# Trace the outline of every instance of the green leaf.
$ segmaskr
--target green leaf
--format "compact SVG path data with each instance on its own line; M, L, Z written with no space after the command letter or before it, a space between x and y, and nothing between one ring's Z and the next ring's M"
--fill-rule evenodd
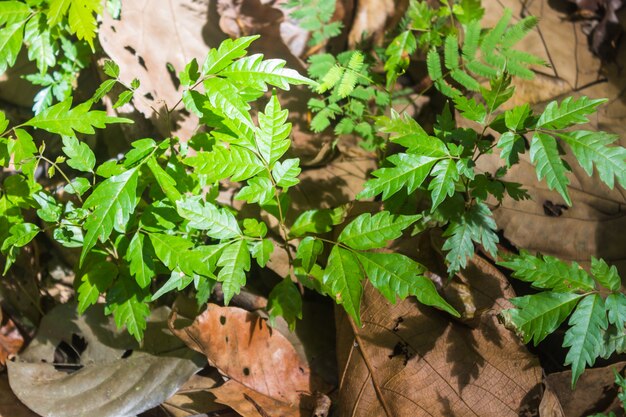
M624 332L626 323L626 296L622 293L613 293L608 295L605 301L605 306L607 311L608 321L617 328L620 332Z
M63 209L56 201L51 195L44 191L39 191L36 193L32 194L32 198L36 201L40 208L37 211L37 215L43 220L49 223L54 223L58 222L62 214Z
M597 357L601 354L603 342L602 338L603 332L608 326L607 316L605 309L604 301L600 295L596 294L590 294L582 299L578 304L569 321L570 328L566 331L563 343L563 347L570 347L566 357L564 365L571 365L572 369L572 389L574 388L577 380L584 370L586 365L593 366Z
M137 232L133 236L129 244L124 258L129 262L129 270L131 275L134 276L137 283L141 288L146 288L151 284L152 278L156 277L156 272L154 262L152 258L152 249L145 240L144 234Z
M219 47L210 49L203 65L202 70L202 75L216 74L231 64L236 59L242 57L247 53L247 49L252 42L260 37L260 35L255 35L253 36L242 37L235 39L227 39L222 42Z
M414 295L424 304L438 308L459 318L459 313L439 295L432 281L422 275L426 268L411 259L403 255L395 253L366 253L358 253L358 258L366 274L372 283L390 302L395 303L397 297L403 299L410 295Z
M535 165L538 179L541 180L545 178L547 184L550 189L556 189L568 205L572 204L567 188L570 181L566 175L569 168L560 157L557 145L555 138L547 134L540 132L535 132L532 139L530 149L530 156L531 162Z
M103 82L102 83L98 88L94 94L94 95L92 99L95 103L96 102L100 101L104 96L110 92L115 85L117 81L117 80L112 79L108 79Z
M410 61L409 57L416 50L417 46L416 40L414 34L409 29L398 34L389 44L385 51L386 60L384 65L384 69L387 74L387 87L389 90L395 81L397 74L402 74L408 66Z
M288 159L281 162L277 162L274 166L272 170L272 175L277 185L286 189L295 185L301 181L297 178L301 171L301 169L299 166L300 160L296 158Z
M206 175L208 182L215 182L226 178L231 177L233 181L244 181L256 175L265 169L264 165L261 162L252 152L239 146L232 146L229 148L217 145L211 152L200 151L194 156L186 158L184 163L194 168L195 172L200 175Z
M187 275L179 269L174 269L176 270L171 271L170 278L151 296L151 301L154 301L162 296L168 292L176 290L181 291L183 290L193 282L194 278Z
M71 96L63 101L55 105L44 110L33 118L26 122L25 125L31 126L64 136L75 136L75 131L87 134L95 134L94 128L104 128L106 124L117 123L132 123L130 119L108 116L105 111L94 110L90 111L91 102L87 101L71 109L72 101Z
M259 241L255 241L250 243L250 251L251 255L255 258L260 267L265 267L271 256L275 248L273 242L268 239L263 239Z
M253 142L255 127L249 114L250 107L248 103L241 97L239 89L227 79L219 78L210 78L204 81L205 95L208 100L209 109L218 115L224 118L222 122L237 135L240 136L241 143L248 143L254 150L254 144ZM207 102L203 105L207 106Z
M101 294L104 294L112 284L118 274L118 269L115 263L108 261L104 255L92 253L87 258L86 262L80 270L78 276L82 282L78 289L78 313L83 314L89 306L96 304Z
M302 299L297 287L289 278L283 280L273 288L269 295L267 308L269 315L269 322L271 326L276 326L276 317L283 317L288 324L290 330L295 332L296 319L302 319Z
M244 235L252 237L258 237L262 238L266 236L267 232L267 228L266 224L262 221L260 222L253 218L247 218L243 220L244 231Z
M22 22L27 19L32 11L29 6L25 3L20 1L2 1L0 4L0 26L7 25L7 26L16 23Z
M147 303L148 296L145 291L138 287L134 280L129 278L121 277L110 290L107 295L107 304L106 311L113 314L117 326L120 328L125 325L131 335L133 335L139 343L143 338L143 333L146 328L146 319L150 314L150 309Z
M84 227L87 232L84 239L84 244L80 259L81 265L86 255L99 239L103 242L109 238L113 229L123 234L139 199L136 194L138 175L138 168L133 168L123 173L109 178L98 185L84 203L83 208L94 210L85 222Z
M247 185L242 188L234 197L239 200L244 200L250 203L259 203L259 205L265 205L274 198L274 187L270 179L264 176L257 176L247 181Z
M343 305L344 309L352 318L356 322L357 326L361 326L360 313L360 305L363 288L362 285L363 273L356 257L353 253L338 246L334 246L329 256L327 266L323 276L322 282L328 289L330 293L335 299L337 303Z
M202 202L202 196L194 196L190 197L186 197L176 202L177 211L179 215L190 222L189 226L199 230L207 230L207 234L216 239L229 239L242 235L241 231L233 214L224 209L218 209L214 204Z
M393 167L378 169L372 173L373 179L369 180L365 183L364 188L357 196L359 199L373 197L381 193L384 201L405 187L407 188L407 193L411 193L417 189L425 180L433 166L439 159L433 157L402 153L390 156L387 160L393 164Z
M587 123L589 121L586 116L595 112L598 106L608 101L607 99L590 99L587 97L583 96L577 99L573 97L568 97L562 101L560 105L555 101L550 102L547 106L537 122L537 127L549 129L562 129L577 124Z
M22 22L12 24L0 29L0 74L4 73L8 67L12 67L15 63L22 46L24 27Z
M224 295L224 303L228 305L233 296L240 293L240 289L246 282L246 273L250 268L251 262L246 240L240 239L225 247L216 265L222 268L217 275L217 280L222 283L222 288Z
M176 204L176 202L180 200L182 196L176 187L176 182L158 163L155 156L148 159L147 164L157 182L161 189L172 204Z
M94 49L93 41L95 38L97 30L97 17L102 11L102 2L99 0L71 0L69 10L68 21L71 33L75 33L79 40L84 40L91 46L92 52Z
M619 146L607 146L619 139L618 135L611 134L604 132L596 132L580 130L569 132L559 134L559 137L567 143L574 154L578 162L590 177L593 173L593 165L597 169L600 179L613 190L615 177L622 187L626 187L626 148Z
M524 139L520 136L511 132L506 132L502 134L496 146L501 149L501 158L505 160L508 168L515 164L519 163L519 154L524 153L525 151L525 144Z
M156 233L150 233L149 235L150 241L157 257L170 271L174 270L178 268L188 275L192 275L194 271L189 265L188 260L189 249L193 248L193 243L191 240L178 236Z
M534 288L549 289L558 292L591 291L595 289L595 285L593 280L584 269L574 262L569 264L551 256L536 257L523 250L519 256L512 257L503 262L499 262L498 264L513 270L513 277L532 284Z
M422 216L418 215L407 216L403 215L393 216L389 211L382 211L372 216L371 213L363 213L356 218L345 227L339 236L337 241L357 250L365 250L385 247L389 241L397 239L402 235L402 231L418 220Z
M548 335L555 331L559 326L569 315L583 295L572 293L563 293L547 291L536 294L515 298L510 300L516 308L504 310L501 314L507 326L513 326L518 334L522 339L525 344L532 340L535 346L540 342Z
M31 135L23 129L16 129L15 131L16 139L10 151L13 155L14 164L17 169L21 169L23 173L27 176L29 180L34 182L34 175L38 162L35 156L37 153L37 148Z
M526 121L532 113L529 104L525 103L526 104L519 105L505 112L505 124L508 129L515 131L523 129Z
M450 159L445 159L440 161L434 166L430 175L433 176L428 188L431 192L431 198L432 202L431 211L434 211L445 198L454 195L456 183L459 179L459 175L456 164Z
M81 177L73 178L72 181L64 187L64 192L71 194L75 194L81 197L91 186L89 179Z
M491 254L495 256L497 252L496 244L499 240L496 230L496 225L491 212L487 206L483 203L476 203L469 210L465 211L459 219L450 221L449 225L442 236L447 237L442 248L448 252L446 256L446 260L449 264L448 271L452 273L466 267L468 258L472 257L474 253L474 246L472 242L480 243Z
M50 0L50 6L47 12L48 22L48 26L55 26L60 23L63 18L67 14L69 7L71 3L71 0Z
M113 105L113 109L116 109L123 106L128 103L132 100L134 95L134 91L128 90L126 90L119 94L119 95L117 99Z
M55 52L55 48L53 47L51 35L49 30L47 30L46 21L44 15L39 15L39 17L33 17L26 23L24 34L24 40L28 45L28 58L32 61L36 61L37 67L41 73L45 73L49 67L54 67L56 63Z
M103 69L104 73L110 77L117 79L119 77L120 73L120 69L119 67L114 61L110 60L106 60L104 63Z
M324 247L323 242L310 236L307 236L299 243L296 254L296 259L301 260L302 266L307 273L311 271L317 260L317 258L322 252Z
M259 127L256 131L256 143L259 153L265 161L270 167L281 158L290 146L289 135L291 131L291 123L286 123L289 111L281 109L280 104L276 95L272 96L265 108L264 113L259 113L258 118Z
M290 236L299 237L309 233L319 234L328 232L332 230L332 226L342 223L346 214L346 208L342 206L332 209L320 209L308 210L300 214L296 219L290 229Z
M597 259L593 256L591 259L591 272L596 280L603 286L608 289L612 291L619 291L621 284L621 279L616 268L614 264L610 267L603 259Z
M301 85L299 84L315 85L315 82L301 75L296 71L291 69L283 68L286 62L281 59L273 59L263 60L263 54L255 54L250 56L239 59L220 72L220 75L225 77L236 83L263 91L267 91L267 84L286 90L290 90L290 85Z
M69 159L66 161L67 165L74 169L84 172L92 172L96 162L95 155L86 143L80 141L74 136L62 136L63 146L63 151Z

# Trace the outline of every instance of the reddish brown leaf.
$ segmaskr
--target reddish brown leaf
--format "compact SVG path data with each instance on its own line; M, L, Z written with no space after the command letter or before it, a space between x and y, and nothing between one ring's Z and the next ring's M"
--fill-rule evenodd
M216 402L227 405L243 417L293 417L310 416L310 411L302 410L295 406L289 405L264 395L234 380L230 380L221 386L210 391L216 396Z
M206 355L210 363L231 379L261 394L290 406L299 406L307 396L322 388L318 378L312 374L306 361L300 357L290 342L279 332L268 328L266 321L257 315L236 307L221 307L210 303L206 311L196 319L192 325L181 330L171 330L190 347Z
M7 359L18 352L21 348L23 346L24 340L22 336L11 319L3 315L0 310L0 317L2 317L2 325L0 328L0 364L5 365Z

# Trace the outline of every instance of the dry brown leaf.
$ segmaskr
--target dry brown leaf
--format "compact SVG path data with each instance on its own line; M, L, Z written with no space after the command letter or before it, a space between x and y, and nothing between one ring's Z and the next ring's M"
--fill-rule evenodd
M541 369L538 362L515 337L497 322L496 315L507 303L505 299L513 294L506 280L494 267L484 270L486 263L473 260L465 273L464 279L471 289L476 310L482 313L475 329L454 321L439 311L420 305L411 297L392 306L369 283L365 288L361 312L363 327L357 330L344 313L338 317L338 361L341 370L338 406L340 416L386 416L390 417L449 416L464 416L497 417L522 415L529 408L536 409L541 380ZM456 300L448 294L451 303Z
M585 417L598 413L608 414L612 411L618 415L623 415L623 410L617 396L618 388L615 384L615 378L613 372L613 368L622 374L626 368L626 362L621 362L602 368L586 369L577 382L575 391L571 389L571 370L550 374L545 378L546 392L542 401L542 407L546 401L546 407L540 408L541 412L540 417ZM547 406L556 403L553 408ZM557 413L561 409L562 414ZM555 399L549 397L554 395ZM556 409L556 413L551 413Z
M224 410L224 406L216 404L215 398L209 391L223 380L217 371L213 370L208 375L202 374L197 374L191 377L184 385L179 388L178 392L163 403L161 407L167 411L170 416L175 417L189 417L203 413L207 413Z
M503 228L505 237L518 247L587 264L592 254L618 266L622 274L626 273L626 249L622 231L626 229L626 192L618 187L610 191L595 175L590 179L570 154L565 159L572 168L570 193L574 205L566 210L559 207L564 203L558 193L549 190L544 182L539 182L526 154L522 156L520 165L511 170L505 179L521 183L529 190L532 200L517 203L508 199L494 213L499 227ZM621 42L616 63L603 64L591 52L580 22L570 22L565 11L553 9L554 2L521 2L517 0L504 0L496 2L482 2L487 9L485 24L493 24L501 15L504 7L513 9L514 21L527 14L540 17L538 27L520 44L520 48L536 54L552 64L552 68L542 68L543 75L538 75L533 81L515 80L517 91L510 105L530 102L539 112L551 100L560 100L569 95L577 96L584 95L594 98L608 97L610 102L602 106L585 129L607 131L621 136L619 144L626 147L626 79L620 70L626 65L626 42ZM479 160L479 169L494 173L497 155ZM622 10L622 21L626 10Z
M310 416L311 412L292 405L286 404L275 399L264 395L234 380L230 380L218 388L211 389L211 393L216 396L216 402L227 405L243 417L293 417Z
M316 376L312 374L306 361L301 358L291 344L280 332L270 329L260 316L235 307L221 307L214 304L209 304L206 311L195 319L192 325L180 330L171 330L190 347L205 354L211 365L216 367L225 376L261 394L297 410L315 392L323 389L323 385Z
M408 6L408 0L358 0L357 2L355 15L348 38L349 45L352 49L363 40L373 39L376 44L381 44L386 29L392 28L398 24Z
M24 343L24 339L12 320L8 317L0 310L0 318L1 322L0 333L0 364L4 365L8 359L19 352Z

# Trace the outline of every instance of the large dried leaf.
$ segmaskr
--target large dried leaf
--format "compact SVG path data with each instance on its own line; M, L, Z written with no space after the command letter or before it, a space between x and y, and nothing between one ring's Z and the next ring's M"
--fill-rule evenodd
M34 411L42 415L63 417L68 416L133 416L158 405L173 394L186 381L203 366L204 361L202 357L182 345L179 340L166 333L165 317L169 314L167 309L156 310L149 321L145 336L144 351L139 351L136 343L127 334L120 337L111 318L104 317L102 305L91 307L85 315L78 317L75 305L67 304L58 306L42 320L38 334L32 343L16 361L8 363L9 379L11 387L19 399ZM70 350L80 354L81 338L87 345L76 363L67 364L69 369L79 369L73 374L58 370L54 363L55 353L62 352L64 346L70 346Z
M338 316L338 358L341 371L339 394L339 416L403 416L412 417L441 415L494 417L516 416L526 408L537 407L530 402L537 393L541 379L541 369L537 361L520 343L515 336L499 325L495 316L507 304L504 298L512 295L505 278L493 267L474 259L463 273L469 293L464 294L451 288L446 294L448 299L456 305L469 304L475 312L482 312L475 320L475 328L453 321L442 312L420 305L412 297L393 305L368 284L365 289L361 314L364 325L359 329L350 323L345 315Z
M626 204L626 191L617 185L612 191L598 179L597 171L590 179L570 153L565 159L572 168L570 191L573 206L565 210L564 202L558 193L548 190L545 183L537 181L533 166L529 162L527 153L521 156L520 164L512 169L505 179L522 183L533 199L517 202L507 199L494 213L499 227L503 228L505 237L518 247L545 253L587 265L591 255L604 258L618 267L623 274L626 269L626 250L622 232L626 227L624 212ZM580 127L587 130L603 130L620 136L619 145L626 146L626 80L620 71L626 63L626 42L617 43L616 62L602 63L590 50L581 22L568 22L566 9L552 9L552 2L529 2L525 4L516 0L505 0L500 2L483 2L487 8L486 22L492 25L501 15L503 7L512 8L514 19L530 14L541 17L537 26L520 44L520 48L537 55L553 65L545 69L532 81L514 81L518 90L512 100L513 104L529 103L541 111L549 101L572 95L578 97L583 95L592 98L609 98L608 102L600 107L597 115L593 115L590 124ZM496 168L493 157L479 159L479 168L494 173Z
M206 311L195 319L192 325L181 330L173 330L188 346L206 355L210 364L230 379L280 403L296 412L314 392L323 388L322 383L312 374L306 361L299 355L291 344L280 332L268 328L266 321L257 315L235 307L221 307L210 303Z

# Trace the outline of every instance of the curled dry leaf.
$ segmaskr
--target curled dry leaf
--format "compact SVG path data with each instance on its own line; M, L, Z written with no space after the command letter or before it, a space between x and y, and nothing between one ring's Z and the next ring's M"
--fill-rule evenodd
M262 397L266 397L294 413L298 416L301 408L310 408L309 401L313 394L324 389L323 384L316 375L311 372L305 360L301 358L288 340L279 332L269 328L266 323L260 316L235 307L221 307L214 304L209 304L206 311L197 318L191 326L178 330L171 330L190 347L206 355L209 362L234 383L214 393L221 401L231 406L230 401L238 404L244 394L236 394L235 382L253 393L248 395L260 404L266 404Z
M473 262L465 272L474 300L480 323L474 328L451 320L439 311L420 305L412 297L392 305L370 285L365 286L361 314L364 326L357 329L344 313L338 316L338 360L341 371L340 378L338 416L385 416L389 417L452 416L476 416L485 417L519 416L526 408L536 409L541 381L541 369L537 360L526 349L515 336L497 323L496 314L506 304L505 297L512 295L505 278L494 269L481 271L482 264Z

